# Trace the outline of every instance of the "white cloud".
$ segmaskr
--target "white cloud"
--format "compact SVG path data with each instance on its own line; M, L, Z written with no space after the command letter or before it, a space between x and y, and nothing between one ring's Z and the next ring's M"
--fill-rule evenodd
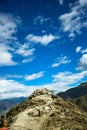
M86 49L82 49L81 45L80 47L79 45L76 49L77 54L78 52L83 53L81 54L87 53L87 47Z
M40 73L35 73L31 75L28 75L24 78L29 81L31 80L34 80L40 78L44 75L44 72L38 72Z
M14 52L17 54L22 56L23 57L24 57L22 61L22 63L24 63L31 62L34 58L34 56L35 48L30 48L29 44L27 43L24 44L19 46L19 48Z
M85 49L81 49L83 48L79 46L76 48L76 52L80 52L82 55L79 60L78 64L78 68L77 66L76 70L86 70L87 68L87 48Z
M83 27L87 27L87 21L84 20L85 17L86 19L86 13L87 13L84 7L87 6L87 4L86 0L81 0L77 2L76 2L73 7L72 5L69 13L66 13L60 16L59 18L61 22L62 27L61 25L61 27L64 32L68 32L69 33L69 37L73 37L77 34L81 34L81 30Z
M34 25L43 25L44 23L48 23L49 22L51 24L53 22L51 18L46 18L42 16L37 16L34 20Z
M28 55L28 57L33 55L33 54L35 50L34 48L30 49L29 45L26 43L22 45L20 45L20 46L16 52L18 54L22 55L23 57L27 57Z
M7 66L14 65L18 64L14 61L13 61L12 57L13 58L12 54L7 50L9 49L8 46L4 45L5 44L0 44L0 66Z
M32 93L37 89L43 88L42 87L42 85L40 86L27 86L18 82L14 80L12 80L0 79L0 99L3 99L15 97L28 96ZM47 84L43 85L44 88L47 88L53 90L58 90L55 92L59 92L63 90L63 91L69 88L70 87L66 87L61 84L55 83L50 83L52 84ZM61 87L58 87L59 86Z
M14 45L17 40L16 34L18 30L17 31L19 24L20 26L21 21L19 17L14 17L13 15L6 13L0 13L0 66L7 66L16 65L17 63L17 62L13 60L14 56L13 52L15 51L14 47L12 46L16 46Z
M86 70L87 68L87 54L83 54L79 61L79 67L77 67L77 70Z
M33 54L35 50L34 48L26 50L25 50L21 48L19 49L18 50L18 54L20 54L25 57L27 57L28 55L28 57L33 55Z
M3 73L0 77L0 79L7 79L5 80L10 79L22 79L27 81L30 80L28 81L33 80L40 78L44 76L44 72L42 71L38 73L36 73L29 75L23 74L25 75L12 74L7 74L3 75Z
M0 76L0 99L3 99L15 97L28 96L35 90L38 88L38 89L42 87L43 86L28 86L17 81L11 79L15 78L19 78L17 79L22 78L22 79L29 78L27 76L23 75L19 75L13 74L15 75L10 74L6 74L8 75ZM38 73L36 74L38 75L34 75L31 80L33 80L34 77L36 79L42 77L44 73L45 72L40 72Z
M53 64L52 63L51 67L57 67L63 64L67 64L71 62L71 60L68 60L70 59L66 56L62 55L56 59L58 60Z
M65 91L71 88L72 87L68 86L61 82L56 82L54 83L43 85L43 87L48 89L51 90L52 90L56 93Z
M10 40L14 40L18 39L14 36L17 32L17 28L20 23L20 21L21 21L19 17L14 18L11 14L0 13L0 42L8 42Z
M84 65L86 63L87 65L87 54L83 54L80 60Z
M30 48L28 43L20 44L18 40L17 33L20 30L18 30L22 22L20 18L21 17L15 16L11 15L13 14L4 13L0 13L0 49L1 47L0 52L0 66L9 66L19 64L16 62L22 63L24 63L31 62L34 58L33 54L34 55L35 48ZM17 58L15 58L16 61L14 61L14 56L15 57L17 57L18 56L22 57L20 59L20 61L17 61Z
M81 32L80 33L81 23L78 21L80 21L80 17L79 17L77 12L76 11L76 10L71 11L73 12L67 13L65 14L60 16L59 19L61 20L62 24L62 28L64 32L69 32L69 37L74 37L75 36L75 32L76 33L80 34Z
M27 63L33 61L34 57L35 56L31 56L31 57L26 58L22 60L22 63Z
M28 96L37 88L39 88L39 86L27 86L16 81L12 80L0 79L0 99L3 99L15 97Z
M33 48L28 48L27 45L23 44L25 45L21 45L15 48L16 47L11 47L7 44L0 44L0 66L8 66L20 64L18 62L22 63L20 62L24 63L31 62L34 58L34 53L35 49ZM19 61L14 61L13 57L14 59L14 57L14 53L17 57L19 55L23 58Z
M0 55L0 66L7 66L16 65L16 62L12 61L12 57L11 53L7 52L1 52Z
M0 79L11 79L15 78L20 79L25 77L23 75L11 74L5 74L7 75L2 75L1 74Z
M36 26L38 22L41 26L44 22L44 18L41 16L39 16L34 19L34 23Z
M82 49L82 53L87 53L87 48L83 50Z
M49 84L44 85L42 86L51 90L54 90L56 93L65 91L73 87L75 87L82 82L86 81L83 79L87 77L87 71L84 71L79 73L65 72L60 72L57 74L52 76L53 78L53 82Z
M40 43L45 46L49 44L51 42L57 39L58 39L58 37L51 34L47 35L40 36L36 36L32 34L29 34L26 38L27 41L36 43Z
M63 5L63 0L58 0L60 5Z
M80 46L79 45L76 49L77 54L79 52L81 52L82 47Z
M68 86L78 83L78 81L80 81L85 77L87 76L87 71L82 71L84 72L77 73L65 72L61 72L55 75L53 75L53 79L54 83L58 83L57 82L64 85L64 86Z
M87 4L87 0L79 0L80 5L82 5L82 6L86 4Z
M48 84L44 84L43 86L44 88L48 88L48 89L56 91L56 93L61 92L59 91L64 91L70 88L83 81L84 81L83 79L87 77L87 71L82 71L84 72L77 73L65 72L61 72L52 76L53 80L53 82ZM29 96L35 89L39 89L42 88L42 85L38 86L27 86L18 82L14 80L0 79L0 99L7 98L17 97L24 96ZM44 75L39 73L45 73L43 72L39 72L38 74L37 72L38 76L37 77L35 73L34 77L32 73L31 77L28 79L31 80L36 79L36 77L40 78L41 77ZM20 77L18 75L14 75L13 77L20 78L21 78L21 75L20 76ZM8 77L10 76L11 78L12 76L13 75L8 75ZM22 77L26 78L24 77L28 77L26 76L22 76Z

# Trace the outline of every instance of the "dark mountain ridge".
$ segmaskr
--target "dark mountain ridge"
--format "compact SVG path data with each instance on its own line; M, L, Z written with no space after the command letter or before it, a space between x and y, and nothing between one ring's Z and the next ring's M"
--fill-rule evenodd
M74 103L80 107L80 108L86 112L87 112L87 82L83 82L85 83L82 83L78 86L74 88L72 88L64 92L58 93L59 96L66 100L68 100Z
M69 98L73 99L78 98L82 96L87 95L87 82L83 82L85 83L82 83L78 86L74 88L72 88L64 92L62 92L58 93L58 95L65 99L69 99Z

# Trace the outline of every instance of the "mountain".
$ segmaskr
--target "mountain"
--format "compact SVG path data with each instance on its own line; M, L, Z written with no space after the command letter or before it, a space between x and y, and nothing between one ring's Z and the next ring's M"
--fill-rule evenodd
M68 101L65 101L60 97L59 96L50 94L50 90L43 88L44 89L39 89L35 91L34 92L28 99L23 102L19 104L1 117L0 122L0 127L9 127L10 130L87 130L87 113L86 113L81 110L74 104Z
M1 115L6 112L8 111L13 107L20 103L26 99L25 97L14 97L16 98L4 99L0 100L0 115Z
M64 92L62 92L58 93L58 95L65 99L69 99L69 98L73 99L81 97L85 95L87 95L87 82L83 82L85 83L81 83L78 87L72 88Z
M77 105L86 112L87 112L87 82L83 83L82 83L77 87L70 89L65 92L58 93L58 95L62 97L63 99L67 99L76 104Z

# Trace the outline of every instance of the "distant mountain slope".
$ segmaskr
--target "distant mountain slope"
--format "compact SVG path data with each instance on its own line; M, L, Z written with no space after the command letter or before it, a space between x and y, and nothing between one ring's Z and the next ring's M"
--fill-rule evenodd
M1 117L0 122L0 126L5 126L9 127L10 130L87 130L87 113L86 113L82 111L74 104L68 101L65 101L60 97L56 95L51 95L49 94L49 90L42 88L44 89L37 90L26 100L15 107L8 112L6 114Z
M18 98L5 99L0 100L0 115L4 114L3 113L8 111L13 107L20 103L26 99L25 97L16 97Z
M71 101L77 105L86 112L87 112L87 95L83 96L82 96L78 98L74 99L70 99L70 101Z
M73 99L78 98L82 96L87 95L87 82L83 82L85 83L81 83L78 87L72 88L64 92L62 92L58 93L58 95L65 99L69 99L69 98Z
M86 112L87 112L87 82L83 83L82 83L77 87L70 89L65 92L58 93L58 95L62 97L63 99L67 99L76 104L77 105Z

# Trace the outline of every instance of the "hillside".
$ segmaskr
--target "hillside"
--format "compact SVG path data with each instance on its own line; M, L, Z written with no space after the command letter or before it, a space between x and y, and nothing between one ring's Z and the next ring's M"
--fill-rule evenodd
M10 110L11 108L24 101L26 98L22 97L15 97L17 98L4 99L0 100L0 115L1 115Z
M58 95L65 99L69 99L69 98L73 99L81 97L85 95L87 95L87 82L83 82L85 83L82 83L78 86L74 88L72 88L64 92L57 93L59 94Z
M69 100L77 105L86 112L87 112L87 95L83 96L82 96L78 98L74 99L71 99Z
M78 86L74 88L70 89L65 92L58 93L58 95L62 97L63 99L67 99L76 104L77 105L86 112L87 112L87 82L83 83L82 83Z
M41 90L36 90L27 100L20 104L15 107L9 111L9 112L2 116L1 120L0 121L0 126L2 127L4 126L9 127L9 130L87 130L87 114L79 109L77 106L72 103L71 103L68 101L65 102L63 99L56 95L53 95L49 94L50 91L46 89L39 89Z

